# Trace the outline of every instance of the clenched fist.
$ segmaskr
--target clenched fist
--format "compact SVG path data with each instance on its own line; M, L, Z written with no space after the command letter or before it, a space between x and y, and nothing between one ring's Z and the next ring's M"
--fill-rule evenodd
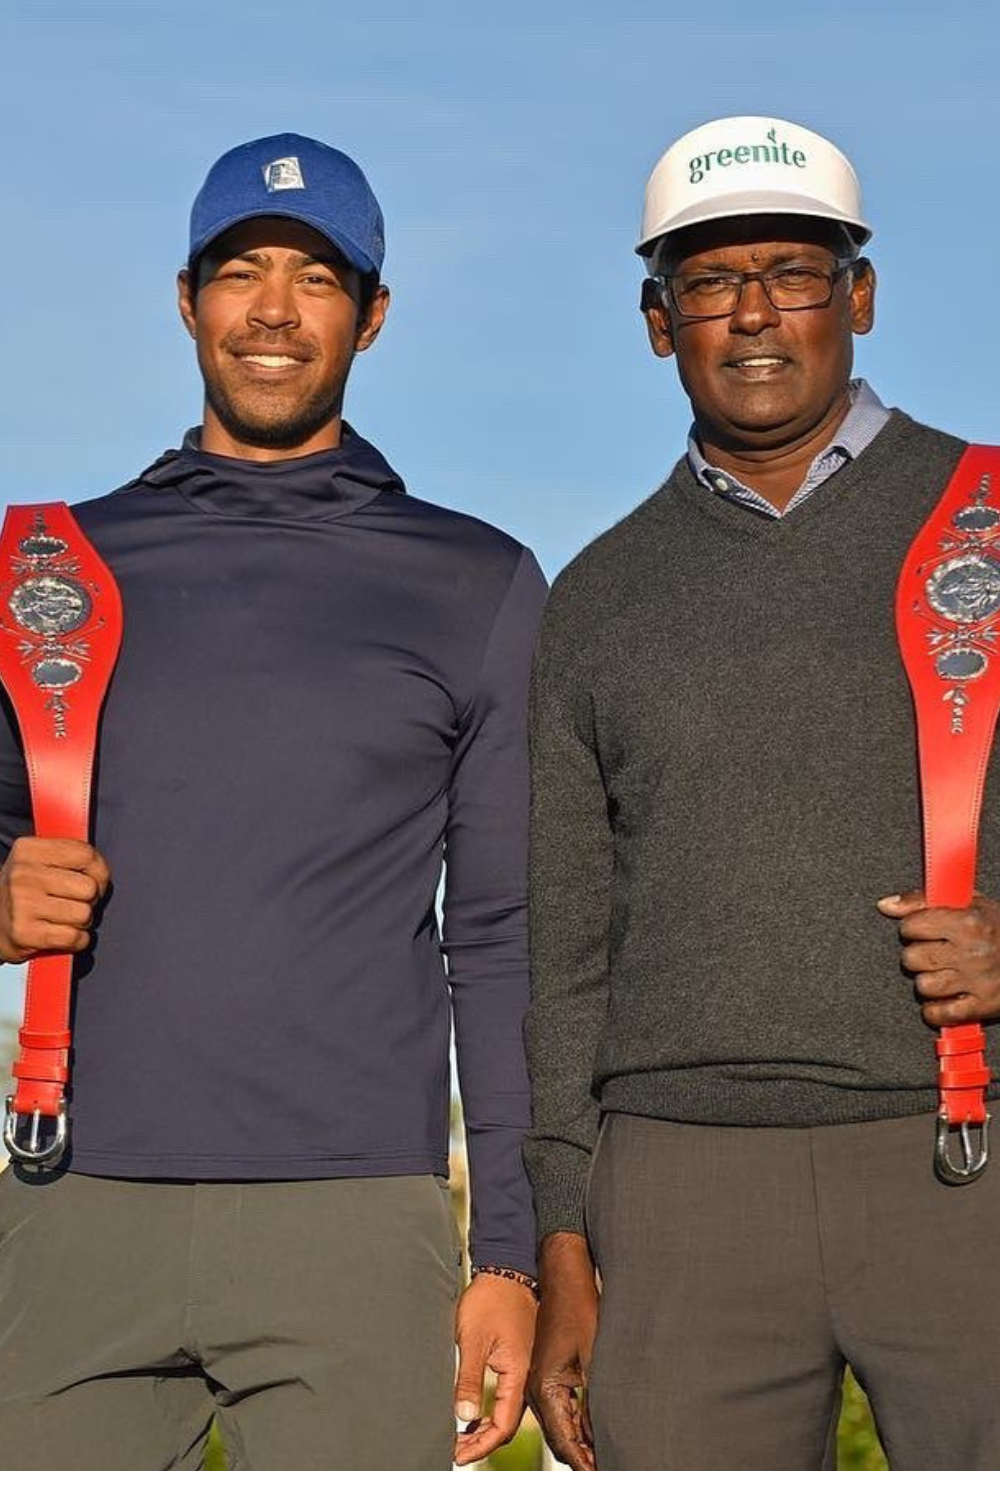
M924 1020L932 1027L988 1022L1000 1018L1000 904L977 891L967 909L927 908L921 890L882 898L877 905L884 915L899 919L902 965L913 977Z
M45 839L25 836L14 843L8 858L0 870L0 958L9 963L22 963L40 954L55 952L79 953L88 948L96 907L107 891L111 876L106 860L90 844L74 839Z

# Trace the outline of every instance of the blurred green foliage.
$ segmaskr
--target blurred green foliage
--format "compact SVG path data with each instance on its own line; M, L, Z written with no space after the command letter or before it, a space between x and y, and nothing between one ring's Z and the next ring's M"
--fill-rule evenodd
M490 1456L480 1467L489 1470L540 1470L543 1466L544 1447L540 1431L532 1418L526 1417L513 1440Z
M887 1471L888 1465L884 1453L877 1437L868 1401L849 1369L845 1380L843 1405L838 1431L838 1469L853 1471Z
M207 1471L225 1471L227 1467L225 1452L215 1423L213 1422L208 1441L203 1469Z

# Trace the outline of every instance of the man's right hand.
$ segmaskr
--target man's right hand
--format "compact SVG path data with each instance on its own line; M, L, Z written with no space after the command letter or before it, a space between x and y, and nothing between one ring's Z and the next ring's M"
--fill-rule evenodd
M105 860L90 844L74 839L45 839L26 836L14 842L7 860L0 869L0 958L9 963L22 963L40 954L56 952L80 953L88 947L96 906L106 893L112 876Z
M599 1299L594 1267L585 1238L577 1233L559 1232L544 1237L539 1258L540 1303L528 1389L529 1400L555 1458L575 1470L595 1470L593 1439L584 1397L598 1317Z

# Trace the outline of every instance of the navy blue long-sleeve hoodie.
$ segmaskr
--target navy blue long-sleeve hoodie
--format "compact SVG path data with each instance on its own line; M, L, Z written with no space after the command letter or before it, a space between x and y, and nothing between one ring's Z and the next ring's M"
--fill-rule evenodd
M525 904L527 787L525 709L531 653L546 586L531 552L487 523L413 499L379 453L345 426L341 447L296 460L257 464L200 452L195 433L123 489L75 507L75 516L117 576L126 610L124 644L103 715L92 840L109 861L114 879L91 952L76 962L71 1171L124 1178L274 1179L448 1172L449 1048L452 1019L469 1150L474 1260L533 1267L534 1226L520 1149L529 1109L520 1030L528 996ZM0 834L7 843L31 826L27 790L9 703L0 728ZM435 912L443 861L446 872L442 930Z

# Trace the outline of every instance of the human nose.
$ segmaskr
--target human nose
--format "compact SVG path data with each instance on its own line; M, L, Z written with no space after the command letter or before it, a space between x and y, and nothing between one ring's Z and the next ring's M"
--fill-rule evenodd
M257 294L247 310L247 319L249 323L272 328L294 325L300 321L291 284L286 278L272 275L264 278L258 287Z
M762 273L747 273L744 277L736 307L731 315L730 328L745 332L757 332L763 328L779 324L781 320L780 313L774 306L768 294Z

